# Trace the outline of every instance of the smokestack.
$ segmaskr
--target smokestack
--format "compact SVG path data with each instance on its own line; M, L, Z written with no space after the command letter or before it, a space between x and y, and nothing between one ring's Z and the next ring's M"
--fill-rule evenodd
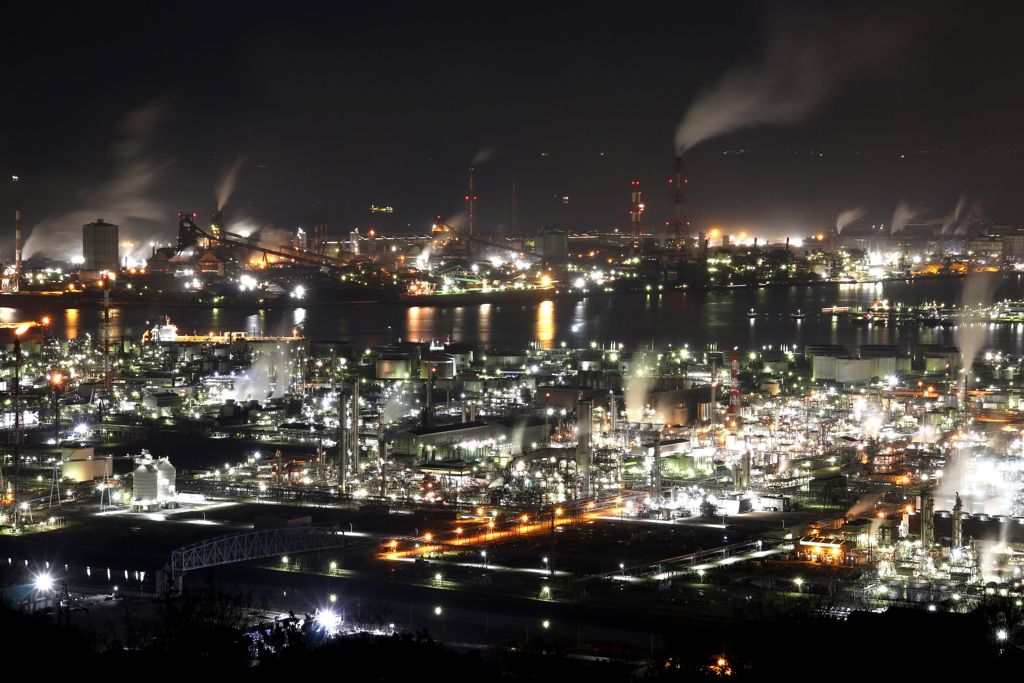
M676 156L673 198L675 209L674 234L676 255L678 256L685 241L688 252L689 240L689 231L683 220L683 205L685 201L685 185L686 181L683 178L684 169L683 156Z
M591 477L592 457L591 439L592 429L593 403L592 399L579 399L576 406L577 422L577 467L581 480L581 487L580 496L584 497L592 495Z
M103 285L103 317L102 332L104 348L103 352L104 356L104 386L105 396L109 401L110 380L110 367L109 352L111 331L110 326L110 316L109 281L110 277L108 273L103 273L102 279Z
M739 413L740 405L740 392L738 380L738 347L734 347L731 369L731 384L728 413L735 415Z
M921 539L922 547L926 553L929 552L934 542L934 500L929 489L923 488L921 494Z
M469 168L469 180L468 193L466 197L466 212L468 216L468 234L472 237L478 237L479 231L476 216L476 202L477 198L475 194L474 179L474 167Z
M22 242L20 224L20 201L16 201L16 225L15 264L15 277L13 287L13 292L19 292L20 280L22 270Z
M962 500L957 491L955 494L955 504L953 510L953 521L952 548L957 549L963 546Z
M641 238L641 206L640 199L641 195L638 181L632 181L630 221L630 258L634 257L640 249L642 245Z
M657 504L661 501L662 495L661 466L661 448L662 434L660 430L657 432L653 450L653 458L651 476L651 486L650 495L653 503Z

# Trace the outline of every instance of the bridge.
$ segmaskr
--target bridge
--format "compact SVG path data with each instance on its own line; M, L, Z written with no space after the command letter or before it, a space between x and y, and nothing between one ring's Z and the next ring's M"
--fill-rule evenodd
M317 527L296 527L292 528L278 528L229 534L179 548L172 551L171 570L176 577L188 571L220 565L253 560L277 555L290 554L344 547L346 539L340 529Z

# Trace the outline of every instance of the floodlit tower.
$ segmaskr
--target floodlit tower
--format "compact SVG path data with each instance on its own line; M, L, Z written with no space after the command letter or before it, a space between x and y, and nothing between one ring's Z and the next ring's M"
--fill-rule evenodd
M641 203L641 194L638 181L632 181L632 187L631 200L630 223L630 258L634 257L640 250L641 246L641 238L642 232L641 217L643 206Z
M738 414L740 410L740 391L738 379L738 347L734 347L731 369L731 383L728 412L731 414Z
M219 243L222 237L223 229L223 219L221 211L214 211L211 215L211 220L210 231L212 239L211 242L215 242ZM215 246L212 243L208 246Z

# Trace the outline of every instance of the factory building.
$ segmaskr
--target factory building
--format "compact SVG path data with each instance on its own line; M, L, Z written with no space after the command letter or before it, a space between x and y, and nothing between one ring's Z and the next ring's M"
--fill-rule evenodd
M101 271L117 272L120 268L119 259L119 248L118 225L107 223L99 217L95 222L83 225L83 254L84 260L82 268L83 275L88 274L88 277L98 278Z

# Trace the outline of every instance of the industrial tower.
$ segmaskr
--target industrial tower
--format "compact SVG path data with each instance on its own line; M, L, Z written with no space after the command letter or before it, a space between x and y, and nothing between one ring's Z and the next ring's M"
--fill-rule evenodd
M476 198L474 183L474 168L469 167L469 179L468 192L466 196L466 211L468 218L467 233L471 238L477 238L479 235L479 229L476 216Z
M738 377L738 347L734 347L731 368L731 386L729 394L729 402L728 413L734 415L740 413L740 391Z
M641 217L643 206L640 200L641 194L638 181L632 181L630 221L630 250L629 255L631 259L640 252L642 247L642 232Z
M684 177L684 168L682 156L676 157L674 182L673 193L673 201L675 208L674 229L675 251L678 258L684 243L687 253L689 250L689 223L683 221L683 205L686 200L685 190L687 181Z

